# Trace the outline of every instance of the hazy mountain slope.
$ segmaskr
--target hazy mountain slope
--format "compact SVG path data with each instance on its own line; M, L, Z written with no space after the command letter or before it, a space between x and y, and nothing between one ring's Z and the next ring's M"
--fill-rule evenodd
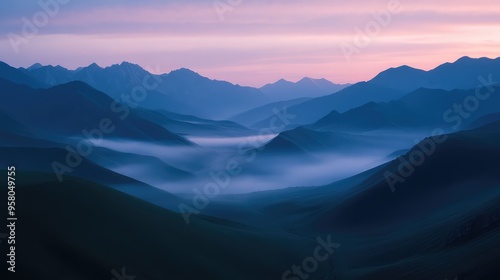
M334 110L342 113L370 102L386 102L399 99L407 94L420 88L451 90L458 89L469 90L484 86L488 84L500 82L500 58L494 59L483 58L475 59L464 57L453 63L446 63L427 72L407 66L403 66L386 70L367 82L361 82L348 87L334 94L315 98L288 108L286 113L296 115L293 124L302 125L315 122ZM266 118L251 125L255 127L265 127L272 116L268 114Z
M5 63L0 61L0 78L6 79L18 84L26 85L32 87L37 88L41 88L48 87L48 85L40 80L33 77L25 73L21 70L12 67Z
M82 81L118 100L129 97L133 94L140 96L139 100L140 106L152 109L163 109L183 114L191 114L195 111L198 116L216 119L222 119L263 104L269 102L268 98L257 89L249 87L244 87L226 82L208 79L188 69L178 69L167 74L157 75L151 74L139 66L128 62L102 68L95 63L77 70L70 70L59 67L45 66L27 70L32 76L51 85L56 85L73 81Z
M476 119L466 126L468 130L478 128L489 124L492 123L500 121L500 112L498 113L493 113L485 115L482 116Z
M348 84L335 84L325 79L314 79L306 77L296 82L292 82L282 79L274 83L268 84L259 89L272 100L277 101L282 101L306 97L317 97L334 93L350 85Z
M26 68L19 68L23 71L28 75L32 76L38 80L42 81L50 87L70 82L75 80L74 75L76 71L72 71L65 68L59 65L55 66L50 65L44 66L38 63Z
M179 135L200 136L209 136L213 137L218 136L234 136L251 135L256 132L237 123L230 121L215 121L186 115L182 115L162 110L150 110L141 108L137 108L135 111L138 115L145 119L149 120L164 127L169 130Z
M107 120L106 131L111 127L116 128L106 136L113 138L127 138L131 139L161 141L166 144L185 145L191 145L191 143L183 138L170 132L156 124L141 118L132 112L128 113L123 105L113 105L113 100L106 95L81 82L73 82L46 89L35 90L25 86L18 85L6 80L0 80L0 86L3 90L0 95L3 101L0 105L1 110L19 122L26 124L38 131L39 135L58 135L84 137L82 130L92 131L100 128L102 120Z
M390 89L378 86L365 82L361 82L348 87L334 94L329 95L312 99L296 105L286 108L286 114L290 114L295 116L291 122L298 125L305 124L309 124L315 122L329 113L333 110L344 112L350 109L360 106L369 102L382 102L396 99L404 95L404 92L395 91ZM252 127L266 127L273 115L263 120L255 123ZM284 109L281 113L285 113Z
M348 135L346 134L327 132L320 132L301 127L297 127L297 128L283 132L282 132L261 148L266 152L293 152L297 151L318 152L325 152L331 150L351 147L358 142ZM283 145L283 143L289 143L287 145ZM290 148L285 149L286 146Z
M463 57L452 63L445 63L431 70L425 71L405 66L389 69L380 73L370 81L373 84L397 90L409 92L422 87L436 89L452 90L455 89L472 89L482 84L482 79L489 81L490 74L493 81L500 82L500 58L495 59Z
M380 129L400 129L407 130L426 129L430 131L436 128L440 128L446 131L452 131L460 128L464 128L466 124L482 116L500 111L500 96L490 92L488 98L481 100L476 97L476 90L457 90L449 91L438 89L430 89L420 88L395 101L377 103L371 102L343 113L333 111L313 124L306 127L318 130L327 131L353 131L362 132ZM467 100L471 104L475 99L478 106L466 104ZM460 115L457 106L461 106L464 116ZM483 88L481 94L487 94L489 89ZM458 121L456 117L460 117L460 127L455 127ZM491 89L498 90L498 85L493 85ZM466 110L472 108L475 110Z
M191 114L195 111L198 116L213 119L225 119L244 111L271 102L258 89L237 85L224 81L213 80L203 77L196 73L187 69L181 69L161 75L162 81L160 84L161 92L165 94L170 98L184 102L189 106L196 109L196 111L187 110L182 111L177 108L163 108L163 109L183 114Z
M370 186L362 188L360 192L337 207L334 214L328 218L328 223L321 225L328 227L334 224L339 228L345 226L354 227L352 226L366 227L377 221L379 227L402 222L406 219L433 212L438 208L465 199L470 195L480 196L482 192L500 192L498 185L500 181L500 175L496 171L500 166L500 161L496 160L500 153L500 123L498 122L470 131L465 131L448 135L445 142L437 146L435 152L426 158L422 166L416 167L414 173L403 182L396 184L394 196L398 198L389 202L383 199L392 193L383 172L368 178L366 182L371 182ZM398 174L399 160L394 160L385 167L386 171ZM406 160L410 160L408 156L414 152L422 149L417 145L402 157ZM413 207L420 199L421 203L426 201L426 207ZM480 190L468 182L482 182ZM398 215L389 215L391 209L398 209ZM437 171L440 175L437 179L434 175ZM340 213L351 213L344 216ZM405 204L411 200L415 202Z
M310 100L310 98L299 98L297 99L293 99L285 101L280 101L271 103L261 106L252 109L236 115L230 118L230 120L240 123L244 125L251 125L267 117L275 112L278 112L284 109L304 102Z
M232 219L232 214L223 212L228 207L236 209L239 221L251 223L275 222L272 227L285 227L295 233L314 236L328 233L343 246L335 255L335 269L338 279L444 279L457 276L461 279L494 279L500 271L493 263L500 260L500 253L497 249L500 245L500 175L497 171L500 167L500 121L472 130L464 131L437 138L441 143L432 148L428 145L430 138L424 140L430 153L418 167L407 177L402 175L404 181L394 185L394 193L386 180L388 171L397 175L402 161L398 159L347 179L322 187L294 188L242 195L228 196L208 212ZM414 151L421 151L424 144L420 143L401 157L408 161ZM478 257L471 259L471 254Z
M311 127L319 130L342 131L367 131L379 129L422 128L431 124L424 114L410 106L401 102L393 101L388 103L375 103L371 102L341 114L339 114L335 111L326 116L315 123Z
M0 153L3 155L1 160L3 165L14 165L25 170L51 173L53 179L57 180L56 174L53 168L53 163L56 162L66 166L67 170L61 178L64 179L68 176L74 176L82 178L93 178L97 183L108 185L135 184L139 185L141 184L137 181L112 171L106 169L82 157L78 160L79 164L75 167L70 167L65 160L69 152L63 148L42 148L20 147L0 147ZM71 163L77 162L73 156Z
M221 279L247 279L278 278L297 260L314 248L314 240L282 233L247 227L240 224L204 216L192 216L190 226L185 224L182 216L94 183L77 179L68 180L61 184L45 179L43 174L19 172L17 194L28 207L19 207L18 216L24 218L17 228L18 245L18 263L16 276L20 279L53 279L55 275L75 279L112 279L114 270L121 275L123 270L129 276L144 279L194 279L198 278ZM39 183L28 182L22 178L39 177Z
M120 152L109 149L101 148L97 147L94 152L87 158L109 170L122 174L153 186L161 185L162 182L174 183L195 177L192 173L175 167L156 157L124 152Z

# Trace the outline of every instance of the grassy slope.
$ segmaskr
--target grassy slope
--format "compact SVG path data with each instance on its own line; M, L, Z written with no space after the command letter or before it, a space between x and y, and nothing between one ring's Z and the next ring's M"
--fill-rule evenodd
M279 225L293 232L310 236L331 233L334 239L343 245L337 253L335 262L338 279L455 279L498 279L500 268L493 263L500 261L500 152L500 122L471 131L465 131L449 135L447 141L438 145L436 151L403 183L396 185L396 192L392 193L384 177L384 171L396 172L400 161L396 160L385 165L328 186L313 188L298 188L230 197L241 205L251 205L252 213L239 214L240 218L247 215L255 224L258 215L281 221ZM214 205L213 214L222 213L224 204ZM232 219L230 213L221 216ZM410 152L403 156L408 159Z
M18 226L17 230L18 248L18 279L112 279L111 270L126 267L127 274L134 275L139 279L280 279L282 273L305 256L311 253L315 246L310 239L293 237L279 232L247 227L237 223L201 216L193 217L190 226L186 225L181 215L150 204L117 191L79 179L66 180L61 184L54 182L50 175L21 172L17 174ZM3 186L0 198L4 201L6 190Z

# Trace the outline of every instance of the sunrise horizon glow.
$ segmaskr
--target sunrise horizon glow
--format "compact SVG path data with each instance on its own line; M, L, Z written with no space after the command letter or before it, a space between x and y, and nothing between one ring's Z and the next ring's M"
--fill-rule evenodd
M166 73L181 68L187 68L211 79L222 80L245 86L259 87L283 79L295 82L304 77L323 78L341 84L369 80L385 69L406 65L427 71L447 62L453 62L464 56L496 58L500 56L500 8L494 0L462 1L412 1L408 0L368 1L354 3L320 0L312 2L294 0L283 6L277 1L194 1L187 3L176 1L163 2L151 0L135 3L88 1L84 3L65 0L45 0L40 3L59 3L57 9L26 1L11 2L1 13L0 60L16 67L28 67L35 63L58 65L70 69L86 66L94 62L103 68L127 60L157 74ZM27 37L22 34L26 30L26 20L38 29ZM13 34L20 36L24 41L15 41ZM42 14L48 15L45 23Z

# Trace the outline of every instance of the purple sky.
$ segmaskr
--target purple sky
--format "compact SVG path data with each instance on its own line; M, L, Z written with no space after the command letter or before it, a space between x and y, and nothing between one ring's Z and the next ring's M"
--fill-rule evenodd
M245 85L258 86L283 78L295 81L305 76L328 79L338 83L354 82L369 79L384 69L404 64L423 69L430 69L442 63L455 60L462 56L494 58L500 56L500 6L497 0L454 1L406 0L345 1L327 0L306 1L292 0L283 1L263 0L221 0L163 1L155 0L133 1L129 0L89 1L60 0L56 11L48 15L37 1L21 0L3 5L0 15L0 60L15 66L28 66L36 62L74 68L96 62L102 67L128 60L158 72L166 72L183 67L189 68L205 76ZM33 34L23 33L24 19L39 26ZM356 43L357 31L366 29L373 33ZM375 14L383 14L377 23ZM57 0L40 0L49 3ZM219 13L213 3L218 3Z

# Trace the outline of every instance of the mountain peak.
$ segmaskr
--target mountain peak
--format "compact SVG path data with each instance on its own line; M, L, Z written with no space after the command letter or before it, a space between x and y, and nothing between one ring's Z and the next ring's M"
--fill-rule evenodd
M194 73L198 74L197 73L187 68L182 67L182 68L177 69L170 72L188 73Z
M132 63L126 61L122 61L120 65L119 63L119 66L124 67L137 67L142 69L142 67L140 65Z
M87 66L86 68L91 69L102 69L97 63L93 62L93 63Z
M376 75L370 82L377 84L384 83L392 83L397 82L403 80L409 80L418 79L419 75L425 74L425 71L405 65L402 65L398 67L392 67L385 70Z
M198 73L191 70L187 68L181 68L174 70L169 73L168 74L168 75L181 76L202 76L198 74Z
M401 65L401 66L394 68L397 69L412 70L416 69L410 66L405 64L406 65Z
M404 71L408 72L417 70L418 71L420 70L407 65L403 65L396 67L392 67L386 70L381 72L381 73L395 71Z
M487 63L493 61L495 61L495 59L491 59L487 57L485 57L473 58L468 56L464 56L460 58L453 63L451 64L460 63L467 63L482 62Z
M32 71L30 70L35 70L40 68L44 66L39 63L36 63L27 68L27 70Z
M461 62L473 60L474 59L468 56L464 56L455 61L456 62Z
M305 77L301 79L296 83L299 83L310 82L314 81L314 79L307 77Z
M105 68L108 69L123 70L134 71L145 71L140 65L132 63L125 61L124 61L119 64L114 64L108 67Z

